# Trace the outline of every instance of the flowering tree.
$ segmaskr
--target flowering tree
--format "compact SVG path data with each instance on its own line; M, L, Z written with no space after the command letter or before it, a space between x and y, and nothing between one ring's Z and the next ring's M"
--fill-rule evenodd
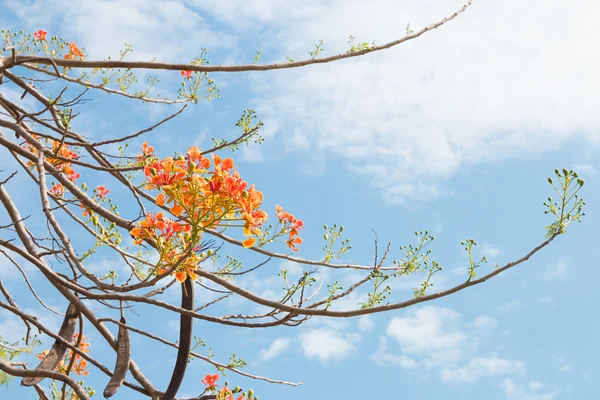
M26 204L16 204L9 188L17 171L5 171L0 184L0 200L10 221L3 222L0 253L20 271L31 293L10 293L0 279L1 308L23 320L24 339L13 344L0 339L0 383L12 377L22 377L21 385L32 387L41 399L89 399L96 391L72 376L86 376L90 365L108 377L103 395L110 398L123 386L151 399L175 400L189 361L198 357L216 368L218 373L206 373L196 399L243 400L257 398L252 390L223 383L219 374L227 371L277 384L295 384L254 375L240 369L245 363L234 356L229 363L220 363L193 350L202 342L192 334L194 319L227 326L265 328L283 325L296 326L313 317L350 317L396 310L443 297L483 282L523 262L564 233L571 222L580 220L584 203L577 193L585 183L573 170L555 170L556 180L548 179L559 198L544 203L554 220L547 228L547 239L522 257L479 277L476 270L487 260L472 258L473 240L463 242L471 263L464 283L444 291L430 293L431 277L442 269L426 249L434 238L427 232L416 232L417 242L401 248L403 255L387 265L390 243L379 256L377 246L373 265L332 262L352 248L340 225L324 226L324 257L318 261L291 256L301 248L303 221L278 205L272 217L262 208L263 192L243 179L233 160L222 154L245 143L260 142L261 123L253 110L246 110L236 124L242 132L234 139L215 140L213 148L182 147L169 157L159 157L152 143L144 142L139 150L129 152L128 145L181 114L187 105L153 126L133 134L100 141L77 132L74 126L75 111L89 91L100 91L143 102L164 104L193 103L218 96L218 88L209 73L275 70L331 62L384 50L418 37L455 18L470 6L471 0L456 13L415 33L408 28L405 37L379 46L352 42L346 53L321 58L322 43L318 44L309 59L284 63L229 66L208 65L204 52L189 64L126 61L128 46L118 60L90 61L81 47L41 30L31 34L5 32L0 74L3 84L16 87L41 109L27 109L0 89L0 144L38 188ZM251 273L274 258L285 259L315 269L305 271L299 281L290 283L283 272L286 287L279 300L266 299L236 284L235 277ZM147 379L131 351L130 332L179 349L168 386L163 390ZM137 304L160 308L180 315L180 339L176 344L126 322L126 311L134 312ZM158 81L152 78L147 89L131 92L137 81L135 70L163 70L180 72L182 82L176 100L151 95L151 89ZM69 303L64 313L47 306L29 284L25 262L38 271ZM199 312L234 295L267 309L265 313L215 316ZM346 289L336 282L321 292L313 276L317 268L358 271L364 275ZM65 318L57 333L18 306L21 298L31 294L44 308ZM86 340L83 328L96 330L117 353L114 369L101 364ZM91 258L114 251L129 270L128 276L118 276L113 269L99 275L88 269ZM393 300L388 280L421 273L424 279L409 300ZM224 243L269 257L265 262L249 268L233 257L222 257ZM367 300L348 312L332 310L333 303L368 286ZM118 201L138 208L138 214L121 215L111 197L117 185L123 185L128 197ZM47 232L42 234L21 211L32 203ZM180 286L181 305L174 305L160 298L173 285ZM221 294L206 304L196 306L194 292L214 290ZM29 351L38 354L40 365L31 366L19 359ZM52 339L54 344L43 352L34 330ZM115 186L85 184L100 176L110 176ZM62 82L81 89L80 93L56 84ZM286 252L275 252L276 243L285 246ZM40 384L49 381L50 396ZM118 146L118 155L108 152ZM129 370L134 381L125 379ZM109 327L117 329L116 338ZM110 315L119 312L119 320Z

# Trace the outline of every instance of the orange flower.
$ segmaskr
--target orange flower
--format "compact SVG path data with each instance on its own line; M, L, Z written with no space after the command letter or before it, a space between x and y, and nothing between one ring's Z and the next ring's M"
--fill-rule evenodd
M243 242L243 247L248 248L252 247L256 242L256 239L252 237L250 237L244 241Z
M186 153L186 154L188 158L189 162L194 162L200 167L204 169L208 169L210 166L210 161L209 159L202 156L202 152L195 146L191 146Z
M181 70L180 72L182 76L186 79L190 78L192 74L192 71L190 70Z
M99 186L97 186L96 191L97 196L101 198L105 198L106 194L107 194L111 191L110 190L101 185Z
M176 272L175 275L176 280L181 283L185 281L187 277L187 273L184 271L178 271L180 272Z
M225 172L226 171L234 168L234 160L230 158L226 158L224 161L223 159L222 168Z
M37 39L41 41L45 41L46 39L47 32L41 29L34 33L34 35Z
M142 150L143 154L147 156L152 154L154 153L154 149L153 147L148 145L148 142L144 142L142 146Z
M297 236L295 237L291 237L287 242L288 247L292 249L292 251L297 252L300 250L294 245L298 245L302 244L303 240L299 237Z
M179 204L175 203L173 206L170 210L172 214L176 216L180 216L183 212L184 211L183 207Z
M164 205L166 200L166 196L162 193L159 193L156 198L156 203L157 205L162 206Z
M51 188L50 193L58 197L62 197L64 193L64 187L62 184L58 183L59 184L56 184Z
M77 46L75 42L71 42L73 43L67 43L68 47L69 45L70 54L82 58L85 56Z
M213 388L217 386L216 382L219 378L219 375L217 374L212 375L208 374L201 380L201 381L210 388Z
M170 186L175 184L181 180L187 174L183 168L185 165L185 161L181 160L175 160L171 157L167 157L161 161L156 161L150 166L145 167L145 174L151 185L162 186Z

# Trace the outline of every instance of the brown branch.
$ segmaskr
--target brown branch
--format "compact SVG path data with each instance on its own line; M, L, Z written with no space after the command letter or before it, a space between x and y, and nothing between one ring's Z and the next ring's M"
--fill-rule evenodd
M35 63L48 65L53 62L57 65L63 67L86 69L105 68L166 70L189 70L197 72L232 72L265 71L303 67L308 65L329 63L335 61L356 57L388 49L403 43L417 38L428 32L433 30L452 20L462 13L471 5L473 0L469 0L465 5L451 15L438 22L425 27L418 31L382 45L359 51L343 53L327 57L310 59L294 62L259 65L255 64L227 66L223 65L207 65L177 64L141 61L126 61L108 60L100 61L70 60L35 56ZM23 65L27 67L32 55L16 55L15 65ZM5 64L9 57L4 57L5 69L11 67Z
M49 370L24 370L11 367L9 363L3 360L0 360L0 370L1 370L9 375L20 377L24 377L26 379L49 378L67 383L82 400L90 400L90 398L82 387L73 379L61 373Z

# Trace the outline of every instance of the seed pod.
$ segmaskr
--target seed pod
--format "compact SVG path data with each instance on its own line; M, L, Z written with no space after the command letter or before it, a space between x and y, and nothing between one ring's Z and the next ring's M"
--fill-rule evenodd
M36 368L35 370L44 370L51 371L55 369L65 354L67 348L61 343L57 339L49 352ZM75 330L77 320L79 313L73 304L69 304L62 324L57 336L59 336L67 341L70 341ZM25 377L21 382L21 386L33 386L45 378L42 377Z
M179 348L173 373L168 387L162 400L174 400L178 390L182 382L188 362L191 349L193 320L191 316L180 314L180 331ZM181 308L191 311L193 309L194 299L193 293L194 289L193 282L189 277L182 283L182 297Z
M118 391L126 376L130 361L130 356L131 352L130 347L129 330L126 328L120 325L118 331L117 354L116 363L112 377L104 391L104 397L108 399ZM126 319L122 316L120 322L126 325Z

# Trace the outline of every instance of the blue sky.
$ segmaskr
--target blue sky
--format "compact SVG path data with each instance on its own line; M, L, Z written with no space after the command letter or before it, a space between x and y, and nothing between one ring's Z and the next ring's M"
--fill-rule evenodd
M569 231L529 261L485 283L446 298L404 310L353 319L313 319L301 326L258 331L222 327L196 322L195 330L214 350L217 360L225 361L233 351L248 361L247 372L304 384L298 388L269 384L228 374L230 382L255 389L261 399L345 398L486 399L528 400L593 399L600 397L597 337L600 325L597 315L598 235L600 117L597 112L600 60L594 27L598 6L590 0L568 5L555 0L521 2L510 0L493 4L478 1L462 16L434 32L386 52L332 64L270 73L214 74L222 95L217 101L189 106L183 116L146 137L164 156L192 145L209 148L211 137L233 137L237 120L245 108L255 108L264 123L265 144L248 147L233 155L241 175L265 193L264 208L272 214L277 203L304 219L302 258L321 259L323 224L343 224L354 249L343 261L371 264L375 229L382 244L392 238L392 258L400 258L399 246L414 242L413 231L429 229L436 237L431 254L445 267L434 282L436 291L464 281L467 258L459 242L470 237L479 243L474 254L488 257L487 271L518 258L544 240L544 227L552 222L541 204L553 192L546 180L556 168L574 168L587 181L581 195L588 203L583 223L570 226ZM85 47L91 60L114 56L126 41L134 46L133 60L190 61L205 46L212 64L248 63L259 48L265 62L304 58L322 38L328 55L346 51L348 36L379 44L403 36L407 22L415 29L443 18L463 4L454 0L402 1L306 1L302 7L291 1L126 1L82 1L77 9L65 1L22 1L3 0L0 27L30 31L42 28ZM81 107L76 129L97 139L138 131L175 111L175 107L151 106L95 93L93 101ZM145 374L160 387L166 387L176 353L133 334L133 355ZM274 277L282 267L297 275L302 267L276 260L237 284L274 299L282 282ZM129 323L176 341L177 316L139 306L140 317L128 315ZM30 298L17 271L4 259L0 265L0 277L12 293L26 293L17 302L55 328L61 323ZM200 378L215 369L194 360L179 394L191 396L201 391ZM27 202L33 188L22 173L8 187L13 197L32 213L40 207ZM31 268L32 282L47 303L63 310L65 303ZM87 328L93 351L106 366L113 366L113 356L99 336ZM213 316L255 310L236 298L209 311ZM393 300L408 299L419 276L394 283ZM10 338L21 327L16 319L0 311L0 335ZM89 268L100 273L122 266L102 252ZM178 73L162 74L160 91L173 94L181 80ZM15 381L1 397L34 396ZM345 286L354 275L320 271L325 284L339 278ZM249 265L264 260L251 252L227 248ZM88 178L111 188L116 201L126 193L104 177ZM93 368L88 381L100 392L107 379ZM362 292L340 305L340 310L355 307L366 295ZM133 218L133 207L120 203L121 213ZM14 166L3 156L0 168L8 172ZM164 299L177 303L178 291L167 292ZM115 399L137 398L124 388ZM30 226L43 232L43 221L32 219ZM2 92L15 96L10 86Z

